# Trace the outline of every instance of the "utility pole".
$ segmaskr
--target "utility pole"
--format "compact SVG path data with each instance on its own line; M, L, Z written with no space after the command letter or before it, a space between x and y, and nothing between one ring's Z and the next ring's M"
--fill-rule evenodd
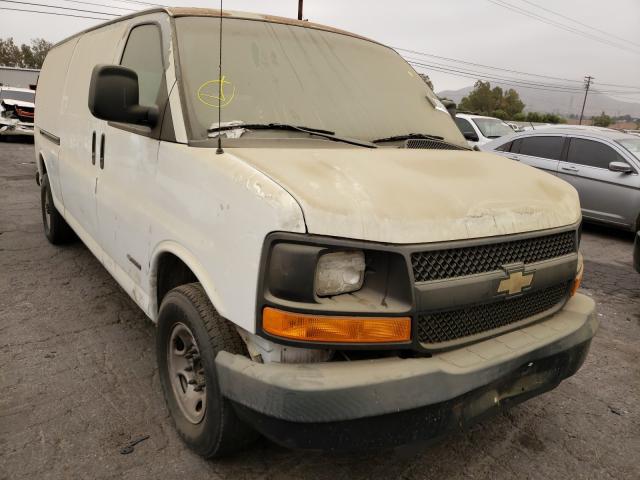
M298 0L298 20L303 20L303 0Z
M585 76L585 94L583 104L579 121L579 125L581 125L582 124L583 116L587 98L588 93L590 86L591 82L595 78L591 76Z

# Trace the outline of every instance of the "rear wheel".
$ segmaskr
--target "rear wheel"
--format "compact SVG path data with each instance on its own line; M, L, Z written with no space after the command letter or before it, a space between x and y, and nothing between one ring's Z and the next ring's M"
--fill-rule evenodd
M57 245L68 242L74 238L74 233L64 219L57 210L53 202L53 199L47 174L44 174L40 182L41 192L41 205L44 233L50 243Z
M227 321L218 315L199 282L180 286L170 291L163 300L159 311L157 339L156 346L160 379L167 405L179 434L190 448L204 457L219 457L236 452L255 440L258 434L238 418L231 404L220 392L215 365L215 358L218 352L223 350L236 354L245 354L245 347L235 328Z

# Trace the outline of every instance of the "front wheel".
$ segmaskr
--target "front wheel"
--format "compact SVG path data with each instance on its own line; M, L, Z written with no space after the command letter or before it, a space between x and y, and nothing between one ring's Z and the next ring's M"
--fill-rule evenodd
M237 354L245 354L245 347L237 332L230 323L218 315L199 282L176 287L168 293L163 300L159 311L156 347L160 379L167 405L178 432L188 446L203 457L219 457L236 452L252 442L258 435L238 418L231 404L220 392L215 365L215 356L222 350Z

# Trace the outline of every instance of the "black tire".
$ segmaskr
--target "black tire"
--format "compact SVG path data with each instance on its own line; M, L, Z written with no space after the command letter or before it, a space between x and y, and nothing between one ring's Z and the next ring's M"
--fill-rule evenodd
M174 421L177 431L187 445L198 454L206 458L221 457L237 452L251 443L258 437L257 433L238 418L230 402L221 395L215 365L215 357L220 350L236 354L246 354L245 345L234 327L226 320L217 314L200 283L192 283L174 288L164 297L159 311L156 347L160 380L169 411ZM198 352L198 364L192 363L194 370L201 372L206 386L205 408L201 420L197 423L187 417L174 389L180 388L180 384L170 367L171 363L172 335L175 330L186 326L195 341ZM183 392L191 388L182 382Z
M47 174L43 174L40 184L41 190L41 206L44 232L49 242L55 245L60 245L69 242L75 238L75 234L64 219L57 210L53 202L53 199Z

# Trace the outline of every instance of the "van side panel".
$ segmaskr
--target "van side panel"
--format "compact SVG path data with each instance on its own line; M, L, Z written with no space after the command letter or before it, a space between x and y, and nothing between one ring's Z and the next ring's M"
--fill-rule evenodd
M98 230L95 195L97 172L99 168L100 144L99 140L103 129L104 122L94 117L90 112L88 106L88 91L93 68L98 64L112 64L116 54L116 50L126 26L122 21L82 35L79 39L72 57L63 93L60 112L61 127L59 131L61 151L60 158L60 172L62 193L64 197L64 217L81 226L81 231L76 232L87 243L91 243L86 237L96 241L98 237ZM95 144L93 140L94 131L96 139ZM94 147L95 154L91 155Z
M35 127L36 161L40 168L39 173L43 174L42 167L38 162L40 154L46 167L55 204L59 210L63 212L58 163L59 145L49 137L42 137L40 129L56 137L60 137L60 131L62 123L60 115L62 94L70 61L78 39L74 38L57 46L48 52L39 76L36 94Z

